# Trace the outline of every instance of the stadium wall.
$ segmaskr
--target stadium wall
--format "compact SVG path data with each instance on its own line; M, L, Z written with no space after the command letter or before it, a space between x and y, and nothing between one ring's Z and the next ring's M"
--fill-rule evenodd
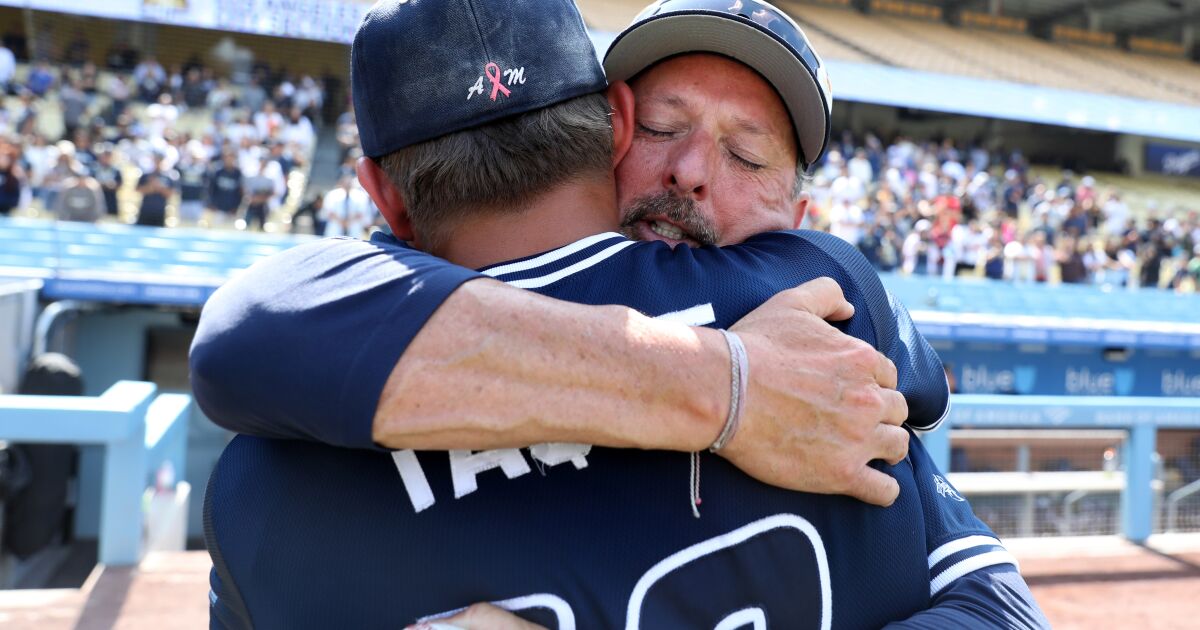
M187 381L186 350L194 331L194 324L181 318L180 313L134 307L80 314L62 325L49 349L70 355L80 367L87 396L99 396L119 380L155 382L161 393L191 393ZM194 488L203 489L227 438L225 432L211 422L193 404L188 422L188 448L184 470L177 473ZM95 538L98 534L104 449L100 446L83 446L80 451L79 470L80 488L74 533L81 538ZM189 498L188 536L195 539L203 535L202 510L203 492L196 491ZM184 341L175 345L174 352L155 351L155 338L165 334L173 333Z
M37 312L37 295L42 283L37 280L5 280L0 277L0 394L15 392L19 386L20 376L32 346L34 323Z

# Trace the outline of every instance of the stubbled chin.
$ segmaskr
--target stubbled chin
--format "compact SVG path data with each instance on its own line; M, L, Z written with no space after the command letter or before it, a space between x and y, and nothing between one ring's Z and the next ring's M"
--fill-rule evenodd
M636 240L647 241L658 241L666 243L673 248L681 245L685 245L691 247L700 247L699 243L690 239L679 240L667 238L658 234L651 229L648 221L640 221L626 229L627 235Z

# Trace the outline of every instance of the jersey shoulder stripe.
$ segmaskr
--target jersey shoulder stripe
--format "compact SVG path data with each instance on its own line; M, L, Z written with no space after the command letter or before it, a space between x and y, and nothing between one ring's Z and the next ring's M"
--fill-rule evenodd
M933 597L962 577L985 568L1000 565L1011 565L1019 569L1016 559L1007 551L1001 548L996 550L970 556L951 565L931 579L930 596Z
M570 276L600 264L625 248L635 245L635 241L625 240L608 246L584 259L545 275L529 278L505 280L508 284L517 288L528 289L534 289L543 288Z
M983 568L1004 564L1011 564L1019 570L1019 564L996 537L984 535L972 535L950 541L938 547L929 555L928 564L930 571L930 592L933 597L958 579Z
M634 243L616 232L608 232L587 237L550 251L530 257L483 268L479 271L487 276L508 282L515 280L545 277L568 268L599 253L619 243Z
M933 551L929 556L928 564L930 569L932 569L943 560L949 556L974 547L981 547L988 546L995 547L1002 546L1002 543L996 538L992 536L978 535L974 535L954 540L944 544Z
M914 422L911 417L907 424L915 430L923 433L933 431L939 428L942 424L950 415L952 408L952 400L950 396L947 396L944 408L942 414L930 424L922 424ZM946 377L946 391L950 392L949 376Z

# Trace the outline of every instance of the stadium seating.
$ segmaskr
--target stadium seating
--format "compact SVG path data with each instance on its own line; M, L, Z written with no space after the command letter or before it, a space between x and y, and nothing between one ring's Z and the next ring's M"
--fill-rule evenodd
M1075 44L1058 44L1078 55L1095 59L1118 75L1121 79L1131 81L1133 85L1150 86L1145 98L1190 104L1200 103L1200 64L1181 59L1128 53L1118 50Z
M873 63L877 61L863 52L829 35L824 31L818 28L813 28L808 24L802 24L803 29L811 44L823 58L863 63Z
M594 29L616 33L621 31L631 22L633 18L645 8L647 3L640 0L606 0L602 2L589 1L585 0L577 3L587 26Z
M899 30L877 17L868 18L862 14L849 10L810 5L787 4L789 11L806 30L818 31L834 39L840 40L866 54L871 60L889 65L986 78L997 78L992 71L959 55L947 55L946 50L932 43L930 38L914 38L905 31ZM821 52L830 56L834 54Z
M1102 93L1196 106L1200 102L1200 65L1186 60L1166 58L1078 44L1048 42L1025 35L981 29L956 28L940 22L878 14L867 16L853 10L805 3L781 3L802 26L822 55L834 59L872 62L919 70L988 79L1021 82L1058 88Z

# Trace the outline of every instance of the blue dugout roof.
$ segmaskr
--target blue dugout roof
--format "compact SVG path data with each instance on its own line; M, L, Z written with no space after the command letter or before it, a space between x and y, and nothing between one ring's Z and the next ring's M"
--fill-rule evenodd
M46 300L69 299L113 303L200 307L227 278L258 260L312 238L216 230L161 228L115 224L94 224L0 217L0 277L38 278L43 281L41 296Z

